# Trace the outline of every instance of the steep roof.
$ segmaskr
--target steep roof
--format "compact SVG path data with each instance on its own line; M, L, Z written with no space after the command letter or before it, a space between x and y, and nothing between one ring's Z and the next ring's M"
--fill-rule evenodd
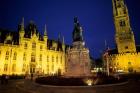
M11 37L11 42L6 43L9 44L19 45L19 32L15 31L11 31L6 29L1 29L0 27L0 43L4 43L4 41L5 41L7 36L10 34L10 35L12 38ZM48 49L53 50L60 51L64 50L62 48L62 43L60 41L56 40L54 40L48 39L47 42L48 42L47 45ZM31 33L34 33L34 31L32 27L34 26L31 24L29 25L28 25L25 31L25 33L24 37L27 38L32 38L30 37ZM39 35L39 39L40 41L44 41L43 39L43 35L42 37L40 33ZM31 27L30 28L30 29L27 28ZM37 33L39 33L38 30Z

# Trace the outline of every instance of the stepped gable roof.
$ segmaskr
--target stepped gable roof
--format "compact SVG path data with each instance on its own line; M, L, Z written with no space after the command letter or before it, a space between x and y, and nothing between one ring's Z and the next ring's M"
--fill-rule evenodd
M4 43L4 39L5 40L7 35L10 33L11 36L13 37L11 41L12 41L12 43L8 43L8 44L12 44L13 43L15 45L19 45L19 33L16 31L12 31L5 29L1 29L0 27L0 43ZM56 51L62 51L62 43L55 40L52 40L48 39L48 41L47 45L48 49L52 49L53 45L53 43L56 43L57 45L56 49L58 50ZM30 35L31 30L30 32L26 32L25 37L26 38L31 38ZM39 40L42 41L43 41L43 36L39 35ZM28 31L27 29L26 31Z
M13 40L11 40L14 45L18 45L19 43L19 36L18 32L14 31L12 31L5 29L0 29L0 43L4 43L5 40L8 34L11 34L9 35L13 38L10 38ZM10 43L9 42L9 44L10 44Z
M58 51L62 51L63 50L62 47L62 43L59 41L47 39L49 40L46 42L48 42L47 45L48 49L52 50L56 49ZM53 44L57 44L56 45L54 48Z

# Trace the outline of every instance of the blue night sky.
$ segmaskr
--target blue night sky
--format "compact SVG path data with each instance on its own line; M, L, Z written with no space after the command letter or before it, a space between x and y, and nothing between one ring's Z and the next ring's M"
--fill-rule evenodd
M101 53L105 48L105 43L104 45L105 40L106 40L110 48L115 48L115 46L114 35L115 35L113 18L112 7L112 0L0 0L0 28L13 30L17 32L17 27L21 20L23 16L25 20L25 25L27 25L31 19L32 20L33 20L37 26L39 31L43 33L44 28L44 24L46 24L47 25L48 35L50 39L57 39L60 32L65 38L65 43L70 44L72 43L72 36L73 26L74 28L73 20L74 16L77 16L81 25L82 25L84 32L83 31L84 37L84 39L86 43L86 48L87 46L90 50L90 54L95 58L99 57ZM136 44L140 44L140 11L139 0L125 0L127 4L127 6L129 10L130 19L133 31L134 31L135 36L136 40Z

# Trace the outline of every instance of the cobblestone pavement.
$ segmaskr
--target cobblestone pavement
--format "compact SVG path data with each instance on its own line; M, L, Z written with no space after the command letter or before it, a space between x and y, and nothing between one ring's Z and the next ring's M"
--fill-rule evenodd
M1 85L0 86L0 93L140 93L140 81L138 81L130 80L127 84L119 86L108 86L96 87L78 88L70 88L68 89L64 87L58 87L60 88L54 87L41 86L39 85L34 83L34 81L28 80L12 80L7 83L9 84Z
M16 88L16 83L19 82L23 82L23 80L10 80L9 79L8 84L1 84L0 82L0 93L19 93Z

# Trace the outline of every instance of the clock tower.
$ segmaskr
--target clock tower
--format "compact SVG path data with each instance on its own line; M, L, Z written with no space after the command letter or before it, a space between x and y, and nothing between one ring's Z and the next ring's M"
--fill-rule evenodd
M114 17L115 31L116 29L115 36L116 43L117 45L118 53L125 53L136 52L136 49L134 35L132 29L131 29L129 17L128 10L125 3L124 4L124 0L112 0L113 6L113 13Z

